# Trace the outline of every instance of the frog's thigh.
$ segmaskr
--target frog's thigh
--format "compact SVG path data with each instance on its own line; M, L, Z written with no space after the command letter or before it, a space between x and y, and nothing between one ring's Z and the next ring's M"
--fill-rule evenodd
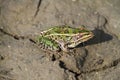
M53 40L46 37L42 37L41 41L39 42L44 45L42 46L46 49L57 51L61 50L60 49L59 45L58 44L58 43Z

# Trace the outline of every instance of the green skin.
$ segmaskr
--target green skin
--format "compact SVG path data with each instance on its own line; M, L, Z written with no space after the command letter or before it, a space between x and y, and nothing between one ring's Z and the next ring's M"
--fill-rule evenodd
M45 45L46 46L48 47L46 48L51 48L53 50L59 51L60 49L58 44L54 41L46 37L40 36L39 37L37 40L38 40L38 43L40 43L44 45L43 47L46 49Z
M73 28L69 26L56 26L48 30L41 32L41 34L38 38L37 40L39 44L40 43L44 44L44 46L46 46L50 48L52 49L50 50L53 50L57 51L61 48L63 51L67 52L69 51L68 48L73 48L79 44L88 40L93 37L93 33L92 32L88 30L83 27L79 28Z

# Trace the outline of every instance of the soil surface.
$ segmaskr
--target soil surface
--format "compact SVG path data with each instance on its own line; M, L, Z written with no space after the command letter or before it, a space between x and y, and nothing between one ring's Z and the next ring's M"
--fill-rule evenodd
M0 80L120 80L120 38L120 0L91 0L93 1L87 0L0 0ZM81 25L83 25L94 33L94 37L83 44L81 44L73 49L71 50L74 52L69 53L61 52L53 54L43 50L33 41L30 39L34 39L38 35L39 35L41 31L46 30L57 25L68 25L77 28Z

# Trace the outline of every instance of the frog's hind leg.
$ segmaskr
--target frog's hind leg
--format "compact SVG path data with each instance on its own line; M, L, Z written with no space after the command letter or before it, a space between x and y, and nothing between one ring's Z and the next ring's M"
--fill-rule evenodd
M48 60L52 60L52 61L57 59L61 57L60 50L61 50L57 42L53 40L48 38L49 37L43 37L43 36L39 38L39 46L42 50L46 51L44 52L48 54L45 55L50 59Z

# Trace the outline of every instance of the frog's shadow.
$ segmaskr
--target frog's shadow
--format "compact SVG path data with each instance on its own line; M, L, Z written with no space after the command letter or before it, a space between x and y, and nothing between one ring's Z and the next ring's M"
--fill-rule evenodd
M83 43L78 45L77 48L80 47L88 45L98 44L104 42L108 41L113 39L112 35L109 34L104 32L103 30L99 29L96 28L96 29L92 31L94 33L94 37L91 39Z

